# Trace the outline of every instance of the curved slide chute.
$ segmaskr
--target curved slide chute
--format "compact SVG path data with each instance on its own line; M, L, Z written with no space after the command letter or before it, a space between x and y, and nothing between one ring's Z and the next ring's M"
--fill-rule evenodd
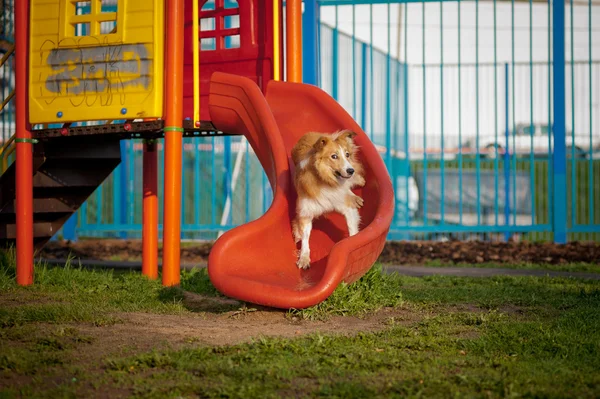
M212 75L210 87L209 112L214 126L221 131L243 135L247 138L265 171L273 191L273 202L265 214L256 220L235 228L225 233L215 243L208 259L208 270L211 281L218 290L229 297L261 305L285 309L310 307L324 301L341 282L351 283L358 279L370 269L382 251L394 212L394 195L391 181L383 160L370 140L348 113L332 98L317 87L303 84L272 81L268 83L266 99L255 83L245 77L217 72ZM361 212L362 221L359 233L349 238L345 220L340 214L332 213L315 220L310 238L311 266L309 270L299 270L296 265L298 249L292 236L291 221L295 213L295 191L293 187L291 149L300 137L308 131L333 132L342 129L349 129L358 133L354 140L360 148L359 156L365 168L366 186L354 191L365 199Z

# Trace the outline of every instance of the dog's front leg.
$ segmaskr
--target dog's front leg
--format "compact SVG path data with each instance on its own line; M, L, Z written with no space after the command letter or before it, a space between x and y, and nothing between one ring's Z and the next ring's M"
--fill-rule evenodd
M360 216L358 209L349 207L345 207L342 213L346 219L347 224L349 233L349 237L357 234L359 230Z
M301 236L301 249L299 258L297 262L297 266L301 269L308 269L310 266L310 255L309 240L312 228L312 218L304 218L300 217L298 219L297 228L296 226L297 231Z

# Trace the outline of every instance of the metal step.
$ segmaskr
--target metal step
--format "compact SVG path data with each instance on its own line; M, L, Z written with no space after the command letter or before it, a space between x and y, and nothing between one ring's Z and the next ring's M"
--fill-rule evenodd
M94 136L76 137L58 138L40 142L34 146L33 206L34 230L34 244L36 249L40 249L61 227L120 163L120 146L118 140ZM16 236L15 166L13 163L0 178L0 243L3 247L14 245Z
M34 237L39 238L51 238L57 230L54 230L53 223L49 222L41 222L37 223L34 223L33 228ZM16 238L16 224L4 224L0 225L0 241L15 240Z

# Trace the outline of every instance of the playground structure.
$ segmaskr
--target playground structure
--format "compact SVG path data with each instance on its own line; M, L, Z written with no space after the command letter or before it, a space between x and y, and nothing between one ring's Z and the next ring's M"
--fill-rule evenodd
M116 12L104 9L102 1L32 0L15 4L16 108L15 163L0 177L2 229L0 239L5 243L16 242L18 284L33 284L33 251L42 247L120 162L119 143L120 139L144 138L143 273L151 278L158 277L158 222L156 141L164 136L165 156L162 282L166 287L179 284L179 269L182 161L182 136L244 134L264 167L275 197L268 211L257 220L226 232L215 244L209 258L208 270L213 284L226 295L259 304L283 308L311 306L327 298L341 281L351 283L364 274L380 255L392 220L394 204L392 185L383 160L360 127L333 98L314 86L302 85L302 60L301 1L286 1L286 82L281 81L284 69L282 7L281 0L213 1L176 0L170 1L118 0ZM306 272L295 267L296 251L290 226L295 200L290 178L290 149L298 138L309 130L329 132L344 128L356 131L368 184L356 192L366 198L360 234L349 238L340 215L331 215L315 224L311 235L312 267ZM72 127L73 123L98 120L107 122L101 125ZM117 22L111 32L101 32L103 22ZM199 30L202 20L209 21L213 29ZM212 43L212 49L200 49L203 40ZM238 16L238 26L232 25L232 16Z

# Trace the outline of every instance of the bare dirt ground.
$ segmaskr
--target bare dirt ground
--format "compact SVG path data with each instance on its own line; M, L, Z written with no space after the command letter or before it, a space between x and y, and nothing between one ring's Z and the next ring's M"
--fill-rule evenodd
M265 337L295 338L316 333L350 336L363 332L380 331L392 325L410 325L424 319L426 312L407 308L386 308L363 317L334 316L325 321L304 320L280 310L259 307L242 308L240 302L225 298L208 297L186 292L183 303L190 312L178 315L135 312L117 313L113 315L115 322L102 325L87 323L38 323L30 325L27 336L4 342L12 348L24 348L40 342L51 342L60 349L60 354L69 357L68 367L49 369L50 377L39 383L48 390L59 384L68 383L74 375L76 369L84 370L89 374L101 375L106 367L112 360L155 351L174 350L204 346L223 346L250 342ZM0 369L0 389L5 388L21 389L32 383L32 376L4 373ZM102 393L87 381L80 389L86 397L126 397L130 392L121 388L109 393L102 389ZM457 311L468 309L451 309Z
M440 262L445 264L490 262L502 264L517 263L557 264L578 262L593 263L600 263L600 244L573 242L563 245L548 243L455 241L445 242L423 241L413 242L388 242L378 260L383 263L401 265L420 265L430 262ZM84 260L106 260L137 261L141 259L142 251L141 240L81 240L77 242L57 241L48 243L39 256L48 259L66 259L69 255ZM197 243L185 243L181 249L181 262L200 263L206 262L212 245L209 241ZM161 249L158 256L162 255Z
M424 316L415 310L386 308L365 317L334 316L325 321L304 320L281 310L259 307L241 308L242 304L234 300L222 298L210 298L195 294L187 293L184 300L186 307L195 313L178 315L167 315L144 313L126 313L114 315L121 322L99 328L90 324L86 325L79 324L78 328L82 334L92 337L96 343L102 342L97 346L116 348L122 347L143 349L154 348L160 343L173 347L179 347L192 343L214 346L231 345L248 342L261 337L277 337L286 338L297 337L318 332L343 335L352 335L362 332L378 331L388 327L392 322L396 324L410 324L420 320ZM240 308L224 312L213 312L210 308L230 305L236 308L236 303Z

